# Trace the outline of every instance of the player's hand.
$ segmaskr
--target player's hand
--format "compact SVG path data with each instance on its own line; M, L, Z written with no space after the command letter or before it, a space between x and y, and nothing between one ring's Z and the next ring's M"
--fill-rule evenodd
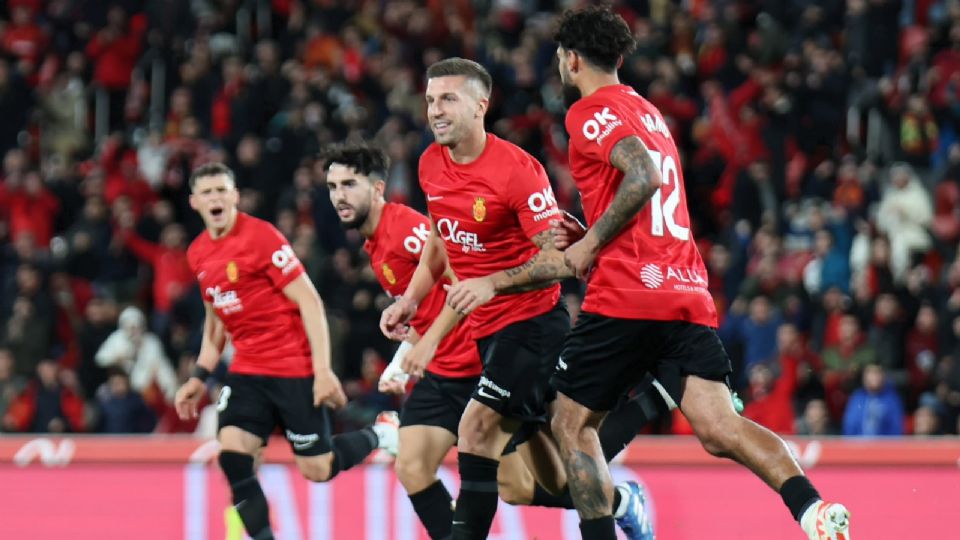
M333 409L337 409L347 404L347 398L337 377L330 368L314 373L313 396L313 403L315 407L327 406Z
M596 258L599 249L588 235L569 247L564 252L564 261L566 265L574 274L577 279L584 279L589 272Z
M489 302L496 294L495 288L492 280L487 277L482 277L462 280L452 285L444 285L447 295L446 301L447 305L462 315L467 315L477 308Z
M197 378L191 377L177 390L175 397L175 406L178 416L181 420L188 420L198 418L198 404L206 392L206 388L204 382Z
M575 217L568 212L563 211L561 219L553 219L549 221L555 249L562 251L581 239L586 232L586 227Z
M410 376L403 372L397 357L395 357L386 368L381 375L378 382L378 390L383 393L388 394L401 395L405 394L406 384ZM405 354L405 351L412 349L412 345L408 342L404 342L398 350L398 354Z
M401 296L391 305L385 309L381 315L380 328L383 334L389 339L396 341L402 341L406 336L409 329L408 321L415 315L418 306L413 302L406 298Z
M401 363L401 367L404 373L421 378L423 377L425 369L432 359L437 349L437 344L426 338L421 338L419 342L409 351L405 355Z
M378 384L378 391L385 394L401 396L405 394L406 388L405 383L395 379L391 379L385 380L381 379Z

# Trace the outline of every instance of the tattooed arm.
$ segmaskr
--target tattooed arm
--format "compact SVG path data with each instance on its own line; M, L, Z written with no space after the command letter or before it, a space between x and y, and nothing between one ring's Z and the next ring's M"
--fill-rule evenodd
M573 275L570 269L564 264L563 253L555 248L552 233L549 229L535 235L531 240L540 250L536 255L521 265L482 277L464 280L453 286L448 286L447 305L460 313L467 314L488 301L498 294L517 293L544 288Z
M661 177L643 142L637 136L628 136L616 143L610 154L610 163L625 174L623 179L610 205L588 230L583 238L564 252L565 260L579 279L586 274L600 249L618 235L623 228L643 207L661 185Z

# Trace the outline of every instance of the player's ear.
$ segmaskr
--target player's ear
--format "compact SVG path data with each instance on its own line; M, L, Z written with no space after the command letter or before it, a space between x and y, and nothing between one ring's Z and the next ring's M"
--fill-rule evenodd
M477 102L477 112L475 117L484 117L489 107L489 98L480 98Z
M195 195L192 192L189 196L189 202L190 206L193 210L197 210L197 203Z
M373 189L377 196L383 198L385 194L386 184L383 179L375 179L373 182Z

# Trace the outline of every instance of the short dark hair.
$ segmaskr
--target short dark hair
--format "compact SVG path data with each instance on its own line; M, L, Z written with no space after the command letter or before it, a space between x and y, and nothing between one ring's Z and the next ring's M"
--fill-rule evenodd
M619 59L633 51L636 45L632 32L622 17L603 6L592 6L577 10L566 10L561 17L553 39L565 50L575 51L595 66L608 72L616 70Z
M219 175L223 174L228 176L232 182L236 182L234 172L225 164L217 162L203 164L192 171L189 181L189 185L192 190L195 187L196 183L199 178Z
M493 86L492 78L489 72L480 64L474 61L458 57L453 57L436 62L428 67L426 74L428 80L434 78L448 76L463 76L470 80L474 80L480 83L484 91L485 96L489 97Z
M322 152L321 156L325 161L324 170L329 170L331 164L335 163L352 168L359 174L366 176L376 176L385 180L387 176L387 171L390 165L390 159L381 148L364 143L343 143L333 145Z

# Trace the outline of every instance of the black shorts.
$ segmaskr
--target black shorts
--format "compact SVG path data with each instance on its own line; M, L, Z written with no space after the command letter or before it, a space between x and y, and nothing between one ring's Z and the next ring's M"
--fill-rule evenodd
M293 378L228 373L217 404L219 416L219 429L229 426L234 426L260 437L265 444L277 425L281 427L294 453L301 456L313 456L331 452L331 421L328 407L313 407L313 376Z
M608 411L616 404L621 395L642 381L647 372L656 377L676 404L680 404L682 396L682 380L685 376L694 375L705 379L725 382L732 370L730 361L715 330L709 327L682 321L665 321L618 319L582 311L568 337L552 380L556 390L593 411Z
M459 422L467 403L479 381L479 377L466 377L460 378L444 377L427 371L422 379L415 384L400 413L400 427L420 425L442 427L457 436Z
M558 303L552 310L535 317L514 323L489 336L477 341L483 367L481 378L471 397L495 410L504 417L541 424L546 421L547 405L556 397L549 381L563 346L563 338L569 330L569 316L564 306Z

